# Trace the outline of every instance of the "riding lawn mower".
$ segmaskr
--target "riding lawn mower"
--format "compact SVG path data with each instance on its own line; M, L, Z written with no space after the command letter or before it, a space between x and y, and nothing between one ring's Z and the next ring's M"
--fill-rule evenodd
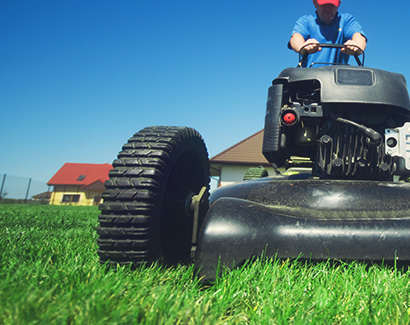
M138 265L159 260L169 264L194 261L200 277L213 280L222 267L232 268L261 255L282 258L301 258L313 260L410 261L410 184L406 182L410 175L410 102L404 75L362 66L364 62L357 57L358 66L328 64L318 67L300 68L307 55L301 55L299 67L285 69L273 81L268 93L262 154L274 168L276 175L254 179L219 188L209 193L209 161L205 143L197 131L188 127L157 126L144 128L128 140L114 161L100 207L98 249L101 263ZM324 48L339 45L319 44ZM280 167L287 169L286 173L279 173Z

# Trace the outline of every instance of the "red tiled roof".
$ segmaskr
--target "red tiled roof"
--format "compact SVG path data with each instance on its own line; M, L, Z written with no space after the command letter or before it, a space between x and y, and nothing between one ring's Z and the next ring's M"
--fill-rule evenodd
M109 164L97 164L75 163L65 163L49 181L47 184L50 185L80 185L84 187L88 186L96 182L100 182L103 184L109 178L108 173L113 167Z
M270 165L262 153L262 146L263 140L264 130L261 130L247 138L232 146L220 153L210 159L210 163L230 164L241 165Z

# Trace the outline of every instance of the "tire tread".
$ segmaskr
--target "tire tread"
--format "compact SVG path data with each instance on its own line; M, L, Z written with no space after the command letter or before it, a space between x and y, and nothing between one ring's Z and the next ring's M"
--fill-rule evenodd
M152 230L155 224L153 218L158 213L161 190L163 186L160 181L164 179L168 161L176 147L182 140L192 137L197 137L203 142L202 138L196 130L186 127L153 126L145 128L134 134L122 148L113 164L113 168L109 173L109 178L105 183L106 191L102 194L103 202L99 206L101 213L98 219L100 223L96 231L99 236L97 240L100 263L114 265L125 265L129 264L140 265L146 262L151 262L159 258L158 250L152 236ZM206 152L206 162L208 157Z

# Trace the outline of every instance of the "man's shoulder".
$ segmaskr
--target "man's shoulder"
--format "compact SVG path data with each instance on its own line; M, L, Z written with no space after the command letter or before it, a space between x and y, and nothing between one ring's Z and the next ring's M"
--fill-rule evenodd
M307 32L312 29L317 23L316 21L316 17L315 17L311 15L303 15L296 21L294 33L296 31L302 34L303 35L302 31L305 31L305 33L309 33Z
M345 21L356 20L356 19L352 14L348 13L339 13L339 15L341 18L341 19Z
M308 38L310 34L313 27L312 27L315 23L315 17L314 17L310 15L304 15L299 18L296 22L294 27L292 31L292 35L296 34L294 33L298 33L300 34L306 39Z
M309 22L314 21L316 20L316 16L310 15L304 15L300 17L297 21L302 22Z
M351 14L347 13L343 13L342 15L341 13L341 23L340 23L342 27L345 31L345 34L349 39L353 37L353 35L357 32L361 33L363 36L367 38L367 37L362 27L357 19Z

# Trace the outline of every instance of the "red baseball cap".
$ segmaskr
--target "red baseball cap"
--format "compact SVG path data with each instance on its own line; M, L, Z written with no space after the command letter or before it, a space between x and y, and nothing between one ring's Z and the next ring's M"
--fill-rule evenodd
M340 5L340 0L317 0L318 5L332 4L333 5L337 7Z

